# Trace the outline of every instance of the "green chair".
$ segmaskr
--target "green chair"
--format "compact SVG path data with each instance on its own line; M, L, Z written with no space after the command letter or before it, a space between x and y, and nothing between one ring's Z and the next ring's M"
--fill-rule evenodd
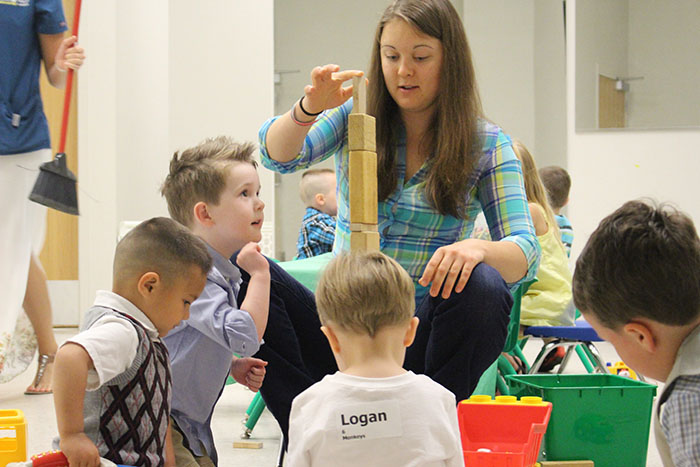
M496 361L483 373L473 393L475 395L487 395L494 397L497 389L503 395L509 395L510 391L505 381L505 376L511 374L516 374L516 372L504 356L500 355ZM522 297L529 287L535 281L533 280L519 285L513 293L513 304L511 310L510 319L506 341L502 352L511 353L516 349L520 350L518 343L520 311ZM522 361L525 362L523 355Z

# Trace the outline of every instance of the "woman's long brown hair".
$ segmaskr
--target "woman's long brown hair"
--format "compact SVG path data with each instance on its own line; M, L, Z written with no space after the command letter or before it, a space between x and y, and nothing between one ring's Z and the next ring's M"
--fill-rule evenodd
M439 92L435 105L436 111L420 148L429 148L427 163L429 168L425 186L425 194L429 204L441 214L462 218L466 217L466 200L467 182L479 157L481 142L478 137L478 122L482 113L470 51L461 20L449 0L396 0L385 11L376 30L369 73L368 112L376 118L377 127L378 183L378 200L386 200L397 186L396 159L396 146L402 125L398 107L387 89L382 72L380 49L380 42L384 26L393 19L400 18L423 33L440 40L443 48L443 59Z

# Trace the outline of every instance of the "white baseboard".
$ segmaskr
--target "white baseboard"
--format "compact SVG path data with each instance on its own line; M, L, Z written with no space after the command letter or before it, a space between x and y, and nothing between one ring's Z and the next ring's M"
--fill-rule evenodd
M48 287L53 313L53 322L55 326L78 326L80 321L79 288L79 281L75 280L48 280Z

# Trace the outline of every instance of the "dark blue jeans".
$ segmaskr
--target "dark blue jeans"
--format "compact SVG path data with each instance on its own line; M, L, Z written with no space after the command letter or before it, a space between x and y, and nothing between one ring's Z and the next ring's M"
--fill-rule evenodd
M420 320L415 342L407 350L404 367L417 373L425 374L454 393L458 401L467 398L475 388L482 374L499 355L504 346L512 301L510 291L498 272L483 262L475 267L465 289L460 293L454 293L447 299L426 297L415 311ZM265 403L278 422L286 439L292 399L326 375L337 371L337 366L327 341L321 331L313 293L300 284L278 265L269 260L271 277L270 312L263 345L255 356L268 362L267 371L261 391ZM244 299L250 275L242 271L243 281L238 298L240 304Z

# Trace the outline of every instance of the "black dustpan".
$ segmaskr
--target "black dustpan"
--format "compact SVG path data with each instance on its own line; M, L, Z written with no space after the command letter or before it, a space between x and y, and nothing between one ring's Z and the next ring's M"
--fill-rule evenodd
M66 153L58 153L52 161L41 164L40 169L40 173L30 194L29 199L33 201L68 214L79 215L77 200L76 183L76 177L68 168L66 164Z
M52 161L41 164L39 175L29 196L30 200L65 213L75 215L79 214L78 208L76 186L76 176L67 168L65 149L72 89L73 75L73 69L69 69L66 78L66 87L62 120L61 135L58 152ZM81 0L77 0L75 6L74 26L73 35L77 36L80 16Z

